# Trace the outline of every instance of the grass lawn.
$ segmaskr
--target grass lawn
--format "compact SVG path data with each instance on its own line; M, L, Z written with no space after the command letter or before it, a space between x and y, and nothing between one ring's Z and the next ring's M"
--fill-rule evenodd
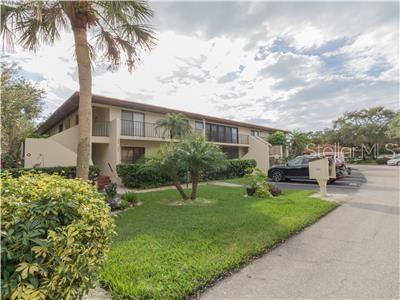
M244 198L244 188L204 185L199 188L199 199L194 202L182 205L177 192L172 190L140 194L139 197L143 205L120 213L116 218L118 236L114 240L109 256L100 275L100 281L109 288L115 298L155 298L159 299L180 298L195 294L198 290L212 282L221 275L247 261L313 222L335 207L334 203L308 197L312 191L285 191L284 195L273 199Z

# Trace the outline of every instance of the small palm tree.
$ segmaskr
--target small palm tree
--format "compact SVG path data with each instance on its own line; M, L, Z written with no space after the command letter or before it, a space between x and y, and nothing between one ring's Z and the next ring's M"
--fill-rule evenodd
M180 113L168 113L165 119L161 119L156 122L156 128L163 128L164 130L164 134L169 134L170 137L172 141L172 139L181 138L187 135L190 131L191 130L188 119L182 114Z
M192 184L192 189L191 198L192 200L196 199L198 185L201 173L205 171L211 171L219 169L223 167L226 156L217 145L207 141L203 134L198 136L189 136L175 146L175 154L180 164L183 164L186 169L190 172Z
M146 166L153 169L155 168L160 173L168 174L171 177L173 185L175 186L184 201L189 199L181 185L181 180L179 174L183 172L185 167L183 163L177 155L176 145L172 143L165 145L161 146L159 150L155 156L151 158Z
M103 57L102 61L110 62L109 67L118 67L123 60L131 71L139 59L139 49L149 50L153 45L155 40L153 30L147 23L153 14L146 1L142 0L132 0L130 1L2 1L1 7L1 31L3 39L8 46L13 46L15 39L18 44L29 50L36 50L42 43L53 44L55 40L60 38L60 32L71 28L74 36L76 58L78 67L79 89L79 140L77 156L77 177L88 179L90 155L91 114L92 82L91 66L97 53L101 53ZM94 39L93 44L89 44L88 33Z

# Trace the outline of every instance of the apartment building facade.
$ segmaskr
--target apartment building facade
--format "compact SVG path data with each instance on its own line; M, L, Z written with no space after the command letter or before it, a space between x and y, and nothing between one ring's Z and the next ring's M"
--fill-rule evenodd
M173 112L181 113L187 117L193 133L206 135L208 140L218 144L229 158L246 159L255 159L258 167L266 172L269 168L269 159L271 155L277 156L282 155L282 151L271 146L266 140L269 134L278 130L274 128L230 120L141 103L106 97L98 95L93 95L92 100L93 109L92 116L91 155L91 163L100 167L102 174L110 177L112 181L120 182L115 167L121 163L134 163L143 156L150 156L156 152L162 143L170 142L169 133L155 125L157 120L165 118L166 114ZM24 145L24 164L25 168L34 167L72 166L76 164L78 137L78 122L79 94L75 93L70 97L38 128L38 133L48 135L47 138L34 139L30 138L26 139Z

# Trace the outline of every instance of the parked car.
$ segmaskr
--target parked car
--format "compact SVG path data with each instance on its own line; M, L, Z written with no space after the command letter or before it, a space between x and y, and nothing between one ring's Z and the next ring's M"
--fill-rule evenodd
M303 155L290 160L285 164L279 165L275 165L270 168L268 172L268 177L275 181L283 181L289 179L309 179L309 161L311 158L315 158L315 156L311 156ZM329 182L330 183L334 182L337 179L344 176L340 169L336 168L336 179L330 179Z
M387 161L387 165L395 166L394 165L400 166L400 155L398 155L392 158Z

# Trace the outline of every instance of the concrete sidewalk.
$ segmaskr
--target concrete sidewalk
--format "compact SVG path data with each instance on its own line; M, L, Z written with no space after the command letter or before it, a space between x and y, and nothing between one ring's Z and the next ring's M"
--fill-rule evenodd
M212 287L202 295L200 299L252 299L283 298L287 299L300 298L376 298L393 299L399 296L399 168L384 166L356 166L359 170L365 174L367 182L362 185L360 190L352 196L352 200L346 203L298 235Z

